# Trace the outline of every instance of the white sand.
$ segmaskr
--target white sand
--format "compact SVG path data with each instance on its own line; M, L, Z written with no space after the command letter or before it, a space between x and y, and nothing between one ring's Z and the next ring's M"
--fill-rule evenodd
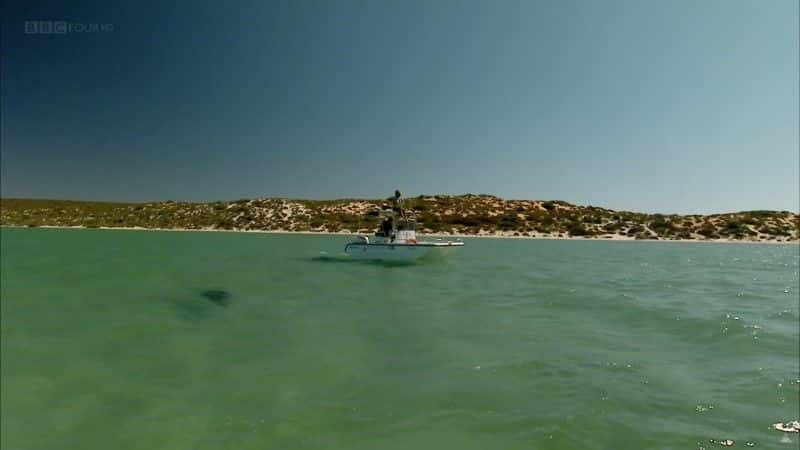
M534 233L533 237L525 235L513 236L514 232L508 231L498 232L475 235L452 233L420 233L421 237L439 238L500 239L558 240L589 241L665 242L714 243L782 244L800 244L800 240L788 241L762 240L705 239L637 239L628 236L614 235L602 235L594 237L570 236L560 236ZM334 232L328 231L310 231L270 230L219 229L211 228L192 229L172 228L115 227L102 227L90 228L83 226L61 226L42 225L33 228L68 229L88 229L134 231L160 231L183 232L219 232L242 233L316 235L353 235L360 234L347 230ZM16 226L2 225L2 228L30 228L25 226Z

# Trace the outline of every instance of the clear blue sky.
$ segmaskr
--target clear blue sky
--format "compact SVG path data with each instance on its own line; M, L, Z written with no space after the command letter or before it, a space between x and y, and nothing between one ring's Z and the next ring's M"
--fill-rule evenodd
M506 198L557 199L618 209L671 213L723 212L751 209L800 210L798 103L798 0L727 0L327 1L279 1L14 2L4 5L2 17L2 127L0 155L2 196L137 201L169 199L199 201L268 196L303 198L386 197L397 188L407 195L427 193L490 193ZM113 30L53 35L25 34L25 20L65 21L74 24L112 24Z

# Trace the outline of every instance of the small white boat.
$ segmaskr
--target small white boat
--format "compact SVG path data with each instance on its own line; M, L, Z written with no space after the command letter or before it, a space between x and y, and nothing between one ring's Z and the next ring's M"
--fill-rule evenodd
M382 210L378 215L383 218L381 229L372 236L360 235L346 245L344 250L346 254L355 259L360 259L390 261L406 261L420 258L434 252L451 250L463 246L463 242L459 240L454 241L437 239L436 241L418 241L416 233L416 222L414 218L404 212L397 206L394 210ZM395 198L399 201L399 191Z

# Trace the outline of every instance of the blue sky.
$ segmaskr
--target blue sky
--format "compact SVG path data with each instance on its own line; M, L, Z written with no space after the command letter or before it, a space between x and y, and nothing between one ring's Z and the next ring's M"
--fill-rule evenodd
M800 210L800 162L798 136L798 1L681 0L373 1L296 1L56 2L29 1L4 6L2 18L2 98L0 146L0 184L2 196L134 201L173 200L207 201L269 196L301 198L386 197L397 188L407 195L427 193L491 193L505 198L552 199L644 212L705 213L757 209ZM26 34L25 21L65 21L73 27L67 34ZM97 23L114 28L82 33L75 27Z

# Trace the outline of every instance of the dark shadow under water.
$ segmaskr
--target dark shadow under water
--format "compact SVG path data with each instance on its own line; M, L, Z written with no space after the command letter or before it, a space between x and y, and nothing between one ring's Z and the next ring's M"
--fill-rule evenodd
M405 261L357 259L352 258L345 254L331 255L324 253L311 258L309 259L313 262L322 263L359 264L389 267L404 267L420 265L429 263L433 260L422 257L418 259Z
M231 295L229 291L221 289L204 289L193 291L192 295L176 295L163 298L164 301L170 304L174 307L177 314L185 319L192 321L203 319L212 315L221 308L226 308L230 305Z
M229 303L230 293L224 290L211 289L202 291L201 296L211 302L223 307L227 307Z

